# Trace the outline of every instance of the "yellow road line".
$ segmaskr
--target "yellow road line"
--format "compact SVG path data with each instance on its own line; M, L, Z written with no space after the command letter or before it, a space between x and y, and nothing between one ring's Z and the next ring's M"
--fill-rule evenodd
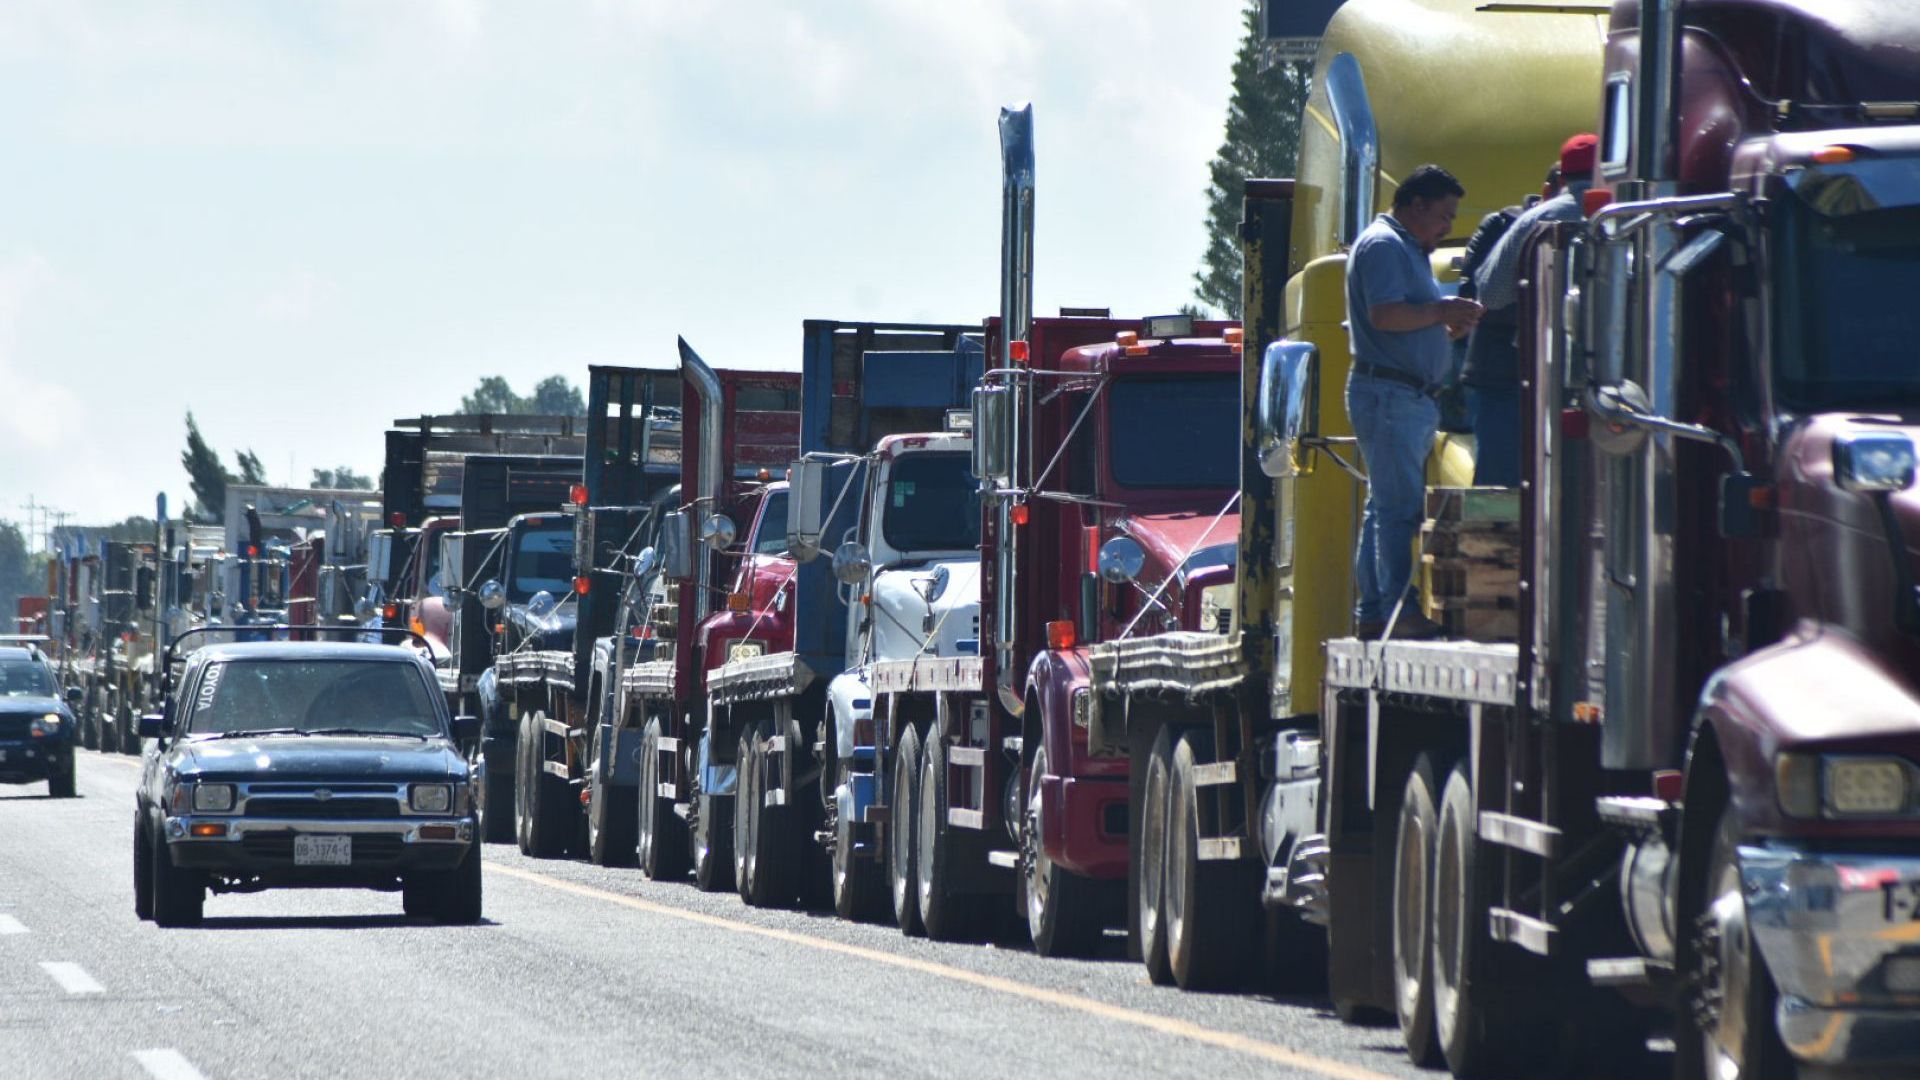
M558 890L654 914L737 933L750 934L826 952L831 952L901 968L1190 1040L1336 1080L1389 1080L1382 1073L1296 1051L1273 1043L1114 1005L1069 993L1032 986L939 963L669 906L492 862L486 870Z

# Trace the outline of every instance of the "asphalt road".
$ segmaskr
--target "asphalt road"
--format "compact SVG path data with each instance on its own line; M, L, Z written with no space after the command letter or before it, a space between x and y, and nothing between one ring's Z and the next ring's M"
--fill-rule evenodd
M403 917L398 894L351 891L288 891L209 898L204 928L163 930L137 920L131 902L131 824L137 759L82 753L77 801L46 799L43 785L0 789L0 1078L468 1077L1059 1076L1434 1078L1405 1061L1395 1029L1344 1026L1322 1001L1192 994L1150 985L1140 965L1114 958L1082 962L1041 959L1022 947L933 943L815 913L750 910L733 896L646 881L637 871L522 858L510 845L487 847L485 922L452 928Z

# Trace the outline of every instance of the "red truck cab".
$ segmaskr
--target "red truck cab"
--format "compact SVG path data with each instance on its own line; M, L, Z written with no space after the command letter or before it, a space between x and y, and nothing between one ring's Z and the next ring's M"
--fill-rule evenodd
M796 564L787 551L787 483L769 483L750 504L751 522L745 538L734 554L740 560L723 608L707 618L697 631L708 670L734 660L789 651L793 648L793 581Z
M1019 825L1033 840L1021 866L1029 925L1042 952L1085 953L1118 905L1098 902L1123 884L1128 863L1128 758L1101 739L1097 702L1089 695L1088 647L1099 641L1180 631L1222 633L1220 612L1231 610L1238 531L1240 327L1228 322L1061 317L1032 320L1022 351L1030 362L988 375L988 387L1013 392L1012 439L1030 453L994 482L994 497L983 505L982 623L988 680L1020 735L1021 765L1013 779L1021 809ZM999 352L1000 322L988 324L989 356Z

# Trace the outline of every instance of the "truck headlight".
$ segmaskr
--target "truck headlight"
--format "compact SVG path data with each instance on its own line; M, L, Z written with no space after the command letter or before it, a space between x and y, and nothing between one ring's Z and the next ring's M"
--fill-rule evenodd
M30 735L34 738L42 738L59 734L62 719L58 713L48 713L32 721L30 725Z
M1905 813L1912 805L1911 768L1903 761L1895 758L1875 757L1831 757L1825 760L1825 782L1826 804L1834 813L1848 815L1891 815Z
M410 788L409 799L410 808L416 813L443 814L450 812L452 804L452 796L450 784L415 784Z
M192 796L192 807L195 812L206 812L219 813L230 812L234 807L235 795L233 784L213 784L201 783L194 786Z
M1782 810L1791 817L1809 819L1820 817L1897 816L1909 814L1915 809L1915 766L1900 757L1866 755L1823 755L1787 753L1776 758L1776 792Z

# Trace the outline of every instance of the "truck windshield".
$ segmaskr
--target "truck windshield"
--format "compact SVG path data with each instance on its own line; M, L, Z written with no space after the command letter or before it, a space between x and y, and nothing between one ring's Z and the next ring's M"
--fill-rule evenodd
M509 599L516 602L524 602L540 591L546 591L559 598L570 592L573 567L573 532L564 522L553 525L529 527L522 532L512 555L507 588Z
M784 489L767 492L756 531L753 547L754 554L782 556L788 554L787 530L788 492Z
M413 663L383 660L301 660L296 659L236 659L213 664L203 674L187 706L188 734L243 734L251 732L313 732L342 729L379 734L429 736L442 733L426 682Z
M1130 488L1235 488L1238 483L1239 447L1239 376L1229 373L1182 376L1137 376L1116 378L1108 388L1109 458L1114 481Z
M45 667L36 661L7 660L0 662L0 697L54 697L53 683Z
M1913 344L1920 334L1920 244L1920 205L1824 214L1836 205L1833 194L1801 190L1817 200L1810 202L1791 194L1779 200L1778 239L1782 271L1775 301L1780 333L1774 369L1782 398L1804 409L1863 408L1920 401L1920 363L1916 363Z
M895 459L889 473L881 534L889 546L900 552L970 550L978 547L980 520L977 487L971 472L971 455L964 452L912 452Z

